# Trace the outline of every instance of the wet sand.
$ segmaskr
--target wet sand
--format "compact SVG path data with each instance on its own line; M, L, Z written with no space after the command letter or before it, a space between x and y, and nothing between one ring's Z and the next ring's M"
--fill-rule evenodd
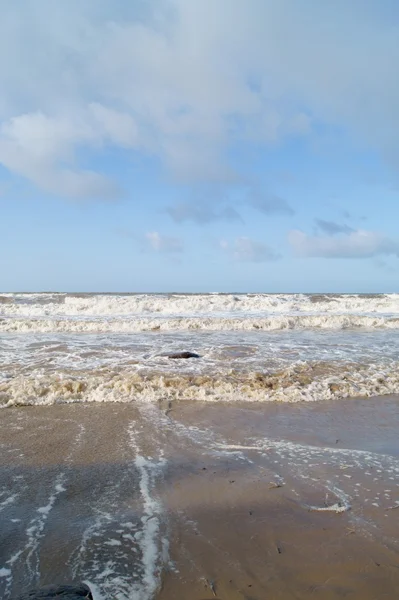
M36 585L84 580L92 585L96 598L133 599L262 599L349 598L366 600L391 598L399 586L399 492L399 400L394 397L296 405L183 403L163 406L126 404L76 405L6 409L0 412L0 597L9 599Z

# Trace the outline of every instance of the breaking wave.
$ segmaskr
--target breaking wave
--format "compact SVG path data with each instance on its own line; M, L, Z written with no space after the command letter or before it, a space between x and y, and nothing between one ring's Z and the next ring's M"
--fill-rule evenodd
M192 330L288 330L308 328L322 329L379 328L399 329L399 294L366 295L242 294L168 294L115 295L109 294L48 294L3 294L0 298L0 332L121 333L126 332Z
M352 295L316 294L311 295L301 294L135 294L128 295L113 294L2 294L0 314L4 316L27 318L32 317L61 316L97 316L102 317L109 316L136 315L146 313L187 316L197 314L231 313L240 315L244 313L312 313L322 312L329 313L399 313L399 294Z
M73 319L37 318L24 319L20 318L0 318L0 332L85 333L117 333L188 330L219 331L242 331L259 330L270 331L304 329L336 329L340 330L349 329L399 329L399 316L383 316L348 314L317 314L313 315L283 315L264 317L242 317L237 318L225 317L184 317L168 318L154 317L91 319L77 318Z
M41 370L25 373L22 368L20 373L0 382L0 407L21 405L48 405L60 403L93 402L165 402L167 408L168 402L178 400L217 401L269 401L292 402L336 399L348 397L363 397L399 393L399 362L392 362L389 366L315 362L292 365L282 370L273 372L224 370L224 372L188 373L173 373L154 371L103 369L95 371L59 371L55 373L46 373Z
M356 396L399 393L399 294L360 295L248 294L10 294L2 293L0 299L0 406L48 404L68 402L150 402L179 400L230 401L240 400L297 402ZM191 349L201 356L201 360L190 362L168 360L165 355Z

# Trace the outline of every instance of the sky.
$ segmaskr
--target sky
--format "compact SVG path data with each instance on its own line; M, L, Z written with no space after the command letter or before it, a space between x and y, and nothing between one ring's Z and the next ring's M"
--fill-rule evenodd
M395 0L170 0L3 0L0 7L0 291L258 292L399 292L399 3Z

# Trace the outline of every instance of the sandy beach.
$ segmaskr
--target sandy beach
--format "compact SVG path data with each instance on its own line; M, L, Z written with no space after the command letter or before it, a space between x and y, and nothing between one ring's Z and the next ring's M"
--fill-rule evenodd
M287 405L177 403L170 405L70 405L9 409L1 412L1 522L0 577L1 597L8 599L35 585L76 581L88 581L96 598L222 599L301 598L335 598L348 596L359 600L389 597L399 584L398 538L399 460L397 397L323 403Z

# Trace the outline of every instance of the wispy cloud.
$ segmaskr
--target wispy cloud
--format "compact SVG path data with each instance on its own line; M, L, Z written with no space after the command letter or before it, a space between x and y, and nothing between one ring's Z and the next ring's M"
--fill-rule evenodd
M361 230L354 231L336 237L331 235L325 236L309 236L305 233L298 230L294 230L289 233L289 241L296 255L302 257L313 257L353 259L362 259L374 257L381 255L392 255L399 256L399 241L392 240L386 236L377 232Z
M341 224L331 221L320 219L315 219L316 225L320 230L328 235L334 235L342 233L348 234L355 231L353 228L345 224Z
M254 208L266 215L293 215L296 213L286 200L276 195L272 194L262 193L258 191L251 191L248 198L248 203Z
M238 212L231 206L226 206L218 209L210 205L198 202L196 203L183 202L167 208L166 211L175 222L180 223L187 221L191 221L200 225L208 224L212 222L224 220L225 221L242 221L242 218Z
M182 240L179 238L160 234L158 231L154 231L146 233L145 238L148 247L153 250L157 252L169 254L182 253L184 248Z
M220 247L226 252L235 260L245 262L252 262L259 263L277 260L279 256L271 247L261 242L243 236L237 238L232 242L224 240L220 240Z

